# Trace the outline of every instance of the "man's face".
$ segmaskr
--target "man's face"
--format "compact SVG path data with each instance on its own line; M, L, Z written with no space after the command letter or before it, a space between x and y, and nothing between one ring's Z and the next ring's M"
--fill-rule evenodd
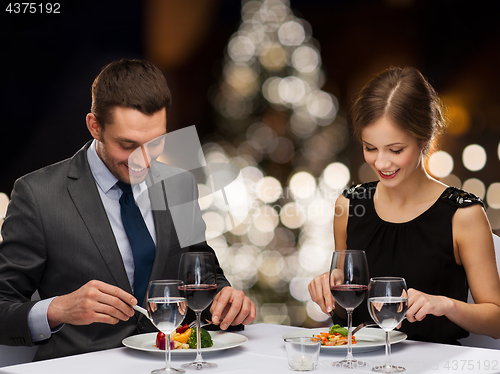
M92 114L87 115L87 123L90 131L97 141L97 153L106 166L117 179L128 184L134 184L141 183L145 178L151 165L163 151L164 139L166 132L166 113L165 108L151 115L147 115L135 109L122 107L115 107L113 114L113 123L107 124L104 129L96 123L92 126ZM140 147L140 151L133 151Z

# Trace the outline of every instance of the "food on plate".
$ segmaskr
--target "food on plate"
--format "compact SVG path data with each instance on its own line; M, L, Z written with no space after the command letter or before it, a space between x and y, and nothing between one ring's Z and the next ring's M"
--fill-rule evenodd
M197 340L196 328L191 328L186 324L176 329L176 331L170 334L170 349L182 349L197 348L196 344ZM200 331L201 337L201 348L213 347L213 342L209 332L202 328ZM166 346L165 347L166 341L164 332L158 332L155 346L161 350L165 350Z
M206 348L211 347L213 346L213 342L211 337L208 331L202 328L200 330L201 348ZM196 328L193 328L190 336L187 342L190 348L196 349L197 347L197 335Z
M326 346L333 346L348 345L348 333L347 329L338 325L334 325L330 327L329 332L323 332L319 334L313 336L321 339L321 345ZM352 344L356 344L356 340L354 336L352 336Z

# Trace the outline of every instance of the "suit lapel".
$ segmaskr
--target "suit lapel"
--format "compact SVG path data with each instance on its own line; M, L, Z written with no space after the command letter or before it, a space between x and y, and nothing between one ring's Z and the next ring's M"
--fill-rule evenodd
M89 142L73 157L68 174L68 190L71 197L88 230L88 231L105 262L117 285L127 292L132 293L121 255L106 213L98 192L96 184L87 161L86 153L90 143Z

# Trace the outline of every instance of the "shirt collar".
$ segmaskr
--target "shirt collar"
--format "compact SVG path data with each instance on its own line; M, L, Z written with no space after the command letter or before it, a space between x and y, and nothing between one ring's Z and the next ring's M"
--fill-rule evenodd
M96 148L97 142L95 138L87 151L87 154L89 165L95 180L100 189L105 193L106 193L115 185L118 180L109 170L104 163L97 154Z

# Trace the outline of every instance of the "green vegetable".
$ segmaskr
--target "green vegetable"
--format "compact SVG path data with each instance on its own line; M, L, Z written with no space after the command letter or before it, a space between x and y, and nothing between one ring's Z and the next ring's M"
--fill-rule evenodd
M337 333L343 336L347 336L348 335L348 331L346 328L339 326L341 325L336 324L336 325L331 326L329 332L331 333L329 334Z
M211 337L208 331L202 328L201 328L200 332L201 344L201 348L206 348L211 347L213 346L213 342ZM195 326L194 328L192 328L191 334L187 342L190 348L195 349L197 348L197 331Z

